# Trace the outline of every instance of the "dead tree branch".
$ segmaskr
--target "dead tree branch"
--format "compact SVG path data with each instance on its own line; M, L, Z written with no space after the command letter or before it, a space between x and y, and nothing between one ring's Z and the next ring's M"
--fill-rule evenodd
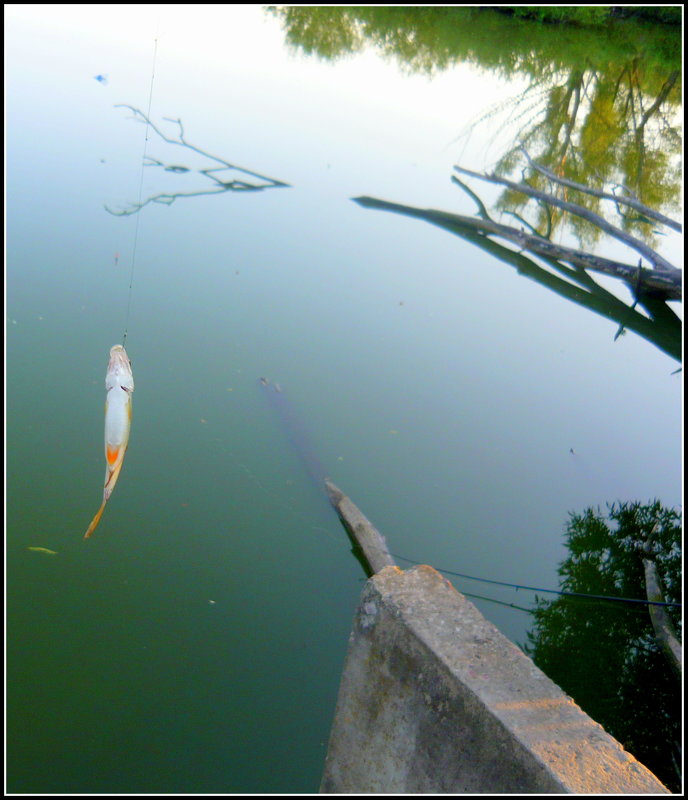
M654 266L656 271L664 272L677 278L679 286L682 272L644 243L613 225L599 215L577 204L566 201L536 189L524 183L517 183L493 174L483 174L457 166L453 168L459 172L485 181L506 186L514 191L542 200L548 204L558 207L588 221L609 235L621 241L639 253Z
M636 199L628 196L621 196L600 190L593 189L583 184L559 176L532 160L525 148L521 146L520 150L523 154L532 168L554 182L601 199L607 199L617 204L626 205L644 216L668 227L678 232L682 232L682 224L646 206Z
M663 602L664 598L660 586L655 564L653 560L644 557L643 564L645 573L646 593L650 604L648 608L656 639L663 653L667 659L673 671L680 680L682 675L682 649L675 632L674 627L666 611L665 607L653 604Z
M599 258L583 252L562 249L541 237L498 223L491 219L481 200L469 188L465 187L478 205L480 218L465 216L432 209L425 209L403 205L370 197L353 198L361 207L383 210L423 220L457 235L503 262L516 268L518 272L568 300L608 319L615 320L621 328L631 330L652 343L671 357L682 361L682 322L665 301L668 293L680 296L680 287L673 286L664 275L630 265ZM638 302L647 310L649 317L642 313L596 283L587 271L593 269L622 278L634 289L638 280L642 289ZM646 272L657 279L657 290L651 290L645 283ZM547 269L525 254L535 253ZM512 249L499 243L499 238L511 245L516 245L518 249ZM453 177L454 181L464 187L459 178Z

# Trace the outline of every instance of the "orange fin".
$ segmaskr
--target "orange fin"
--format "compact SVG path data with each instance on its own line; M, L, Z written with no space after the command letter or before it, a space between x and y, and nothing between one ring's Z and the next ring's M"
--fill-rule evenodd
M106 458L109 465L112 466L116 461L118 457L120 448L119 446L111 446L109 443L106 448Z
M101 506L92 520L84 536L84 540L85 539L89 538L95 530L101 518L105 508L106 502L104 500Z

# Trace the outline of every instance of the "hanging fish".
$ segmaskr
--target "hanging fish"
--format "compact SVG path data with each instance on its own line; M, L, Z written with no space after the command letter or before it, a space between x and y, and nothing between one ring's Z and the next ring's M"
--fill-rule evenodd
M105 445L106 469L102 504L87 529L84 538L89 538L97 526L103 513L104 509L117 481L128 444L130 430L134 384L130 361L123 346L116 345L111 348L105 383L107 392L105 408Z

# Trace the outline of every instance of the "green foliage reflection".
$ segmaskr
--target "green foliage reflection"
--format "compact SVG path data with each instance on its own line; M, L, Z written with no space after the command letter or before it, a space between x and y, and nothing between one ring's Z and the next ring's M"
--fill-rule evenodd
M538 599L534 626L525 649L540 668L672 790L680 790L681 688L658 644L647 609L599 601L584 602L578 598L561 597L553 601ZM667 602L681 602L681 530L679 513L655 501L649 504L625 503L610 506L607 515L591 508L570 517L565 534L569 555L559 568L561 587L564 591L645 598L643 558L653 559ZM680 630L679 609L667 609L675 627Z

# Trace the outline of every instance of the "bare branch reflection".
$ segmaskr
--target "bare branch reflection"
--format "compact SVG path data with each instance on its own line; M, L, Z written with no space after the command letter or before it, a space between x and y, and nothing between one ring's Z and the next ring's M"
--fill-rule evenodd
M158 168L168 173L179 174L193 173L202 176L203 180L209 182L208 188L188 191L159 192L142 201L129 203L125 208L115 209L105 206L109 213L116 216L125 216L137 213L148 204L155 203L170 205L178 198L217 194L228 192L254 192L272 188L289 187L287 183L239 166L194 145L186 139L184 127L181 119L162 118L176 127L177 131L175 136L168 136L139 109L127 104L118 104L116 108L126 108L131 111L135 120L147 125L165 143L184 148L210 160L212 165L197 169L179 163L169 163L151 156L145 156L144 167Z

